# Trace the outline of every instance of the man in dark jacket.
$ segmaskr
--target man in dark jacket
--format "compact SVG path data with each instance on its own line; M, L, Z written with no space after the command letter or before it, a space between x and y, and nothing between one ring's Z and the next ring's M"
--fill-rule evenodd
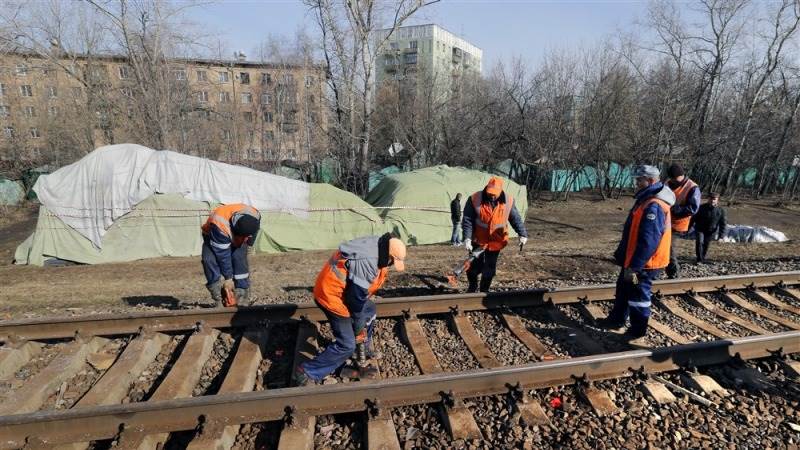
M690 227L695 229L695 246L697 262L704 263L712 239L718 240L725 236L726 228L726 213L724 209L719 206L719 194L712 193L707 203L701 205L697 213L692 217Z
M462 212L461 205L461 193L457 193L456 197L452 201L450 205L451 213L451 220L453 228L451 238L451 244L457 246L461 244L461 237L459 231L461 219Z

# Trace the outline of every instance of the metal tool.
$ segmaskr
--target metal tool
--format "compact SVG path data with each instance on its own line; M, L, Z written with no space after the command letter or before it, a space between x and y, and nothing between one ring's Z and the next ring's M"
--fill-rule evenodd
M470 268L471 264L485 251L486 248L480 247L470 252L469 256L462 262L462 263L455 267L453 271L449 274L447 276L449 284L453 287L457 287L459 277Z

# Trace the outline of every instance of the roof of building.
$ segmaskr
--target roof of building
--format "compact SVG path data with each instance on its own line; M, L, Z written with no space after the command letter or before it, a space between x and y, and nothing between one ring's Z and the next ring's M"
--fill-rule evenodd
M169 62L178 63L217 66L260 68L269 68L273 69L286 68L298 68L305 67L301 64L248 61L205 58L172 58ZM94 54L76 53L64 53L63 58L82 60L92 59L119 62L125 62L128 58L123 55L103 53ZM8 55L14 55L23 57L44 58L50 56L34 52L26 51L13 51L4 53ZM323 70L325 69L325 64L314 64L307 66Z

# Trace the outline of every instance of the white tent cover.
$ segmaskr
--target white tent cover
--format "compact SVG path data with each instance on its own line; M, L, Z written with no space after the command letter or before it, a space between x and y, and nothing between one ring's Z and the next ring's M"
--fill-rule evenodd
M310 184L251 169L169 151L158 151L135 144L118 144L99 148L78 161L48 175L40 176L33 188L42 204L65 223L87 238L98 248L102 248L102 237L114 221L132 210L134 206L154 194L177 193L191 200L208 202L212 204L246 203L264 212L287 212L303 218L308 216Z
M729 225L726 230L725 236L721 238L721 242L752 243L786 242L787 238L784 233L764 226L733 225Z

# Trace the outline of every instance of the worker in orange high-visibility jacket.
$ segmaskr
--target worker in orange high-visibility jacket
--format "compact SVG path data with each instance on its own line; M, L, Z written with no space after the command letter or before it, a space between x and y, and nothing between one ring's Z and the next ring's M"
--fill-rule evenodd
M652 166L639 166L633 170L636 187L635 201L623 228L622 238L614 255L616 262L622 267L617 281L614 305L607 318L601 319L598 324L604 328L618 329L624 327L626 319L630 316L630 326L623 335L630 340L645 336L650 313L652 284L669 262L671 240L670 209L675 201L675 196L669 188L659 181L659 170Z
M371 359L376 356L371 344L373 325L376 315L376 304L370 299L384 283L387 277L389 267L394 266L397 271L405 270L406 247L402 241L387 233L381 236L373 236L358 238L342 243L325 264L317 277L313 292L315 301L327 317L335 339L325 350L310 361L298 366L294 374L294 382L298 385L321 382L325 377L340 368L360 345L366 357Z
M247 302L249 298L249 289L250 285L247 255L247 247L253 245L254 239L260 228L260 221L261 217L259 211L248 205L239 203L220 206L212 211L207 220L201 227L203 238L201 258L205 276L207 281L206 286L217 306L222 306L222 291L227 289L235 293L237 301Z
M688 238L690 227L691 219L698 211L701 204L701 191L698 185L693 181L685 176L684 170L682 166L678 164L672 164L667 170L668 179L666 184L674 193L676 198L675 203L671 209L671 219L673 238L670 256L670 262L666 269L666 273L669 278L676 278L680 277L680 267L675 246L675 238Z
M464 210L462 222L462 229L465 247L471 253L479 248L485 249L472 263L467 271L468 284L468 292L476 292L480 286L481 292L488 292L493 278L496 272L496 266L500 251L507 246L509 237L509 225L519 234L520 250L527 241L528 235L524 222L515 205L513 197L503 190L503 180L498 177L492 177L482 191L475 192L466 203ZM478 280L479 274L481 278L479 287Z

